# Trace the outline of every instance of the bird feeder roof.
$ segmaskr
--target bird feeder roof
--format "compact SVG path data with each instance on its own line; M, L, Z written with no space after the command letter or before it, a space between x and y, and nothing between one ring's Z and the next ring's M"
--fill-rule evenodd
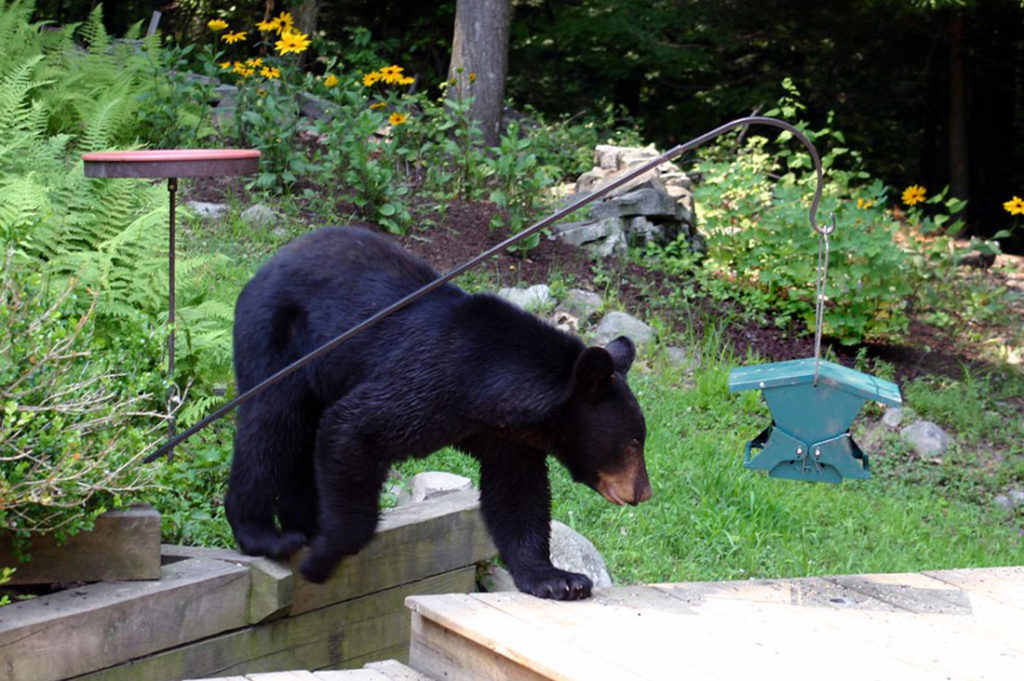
M807 358L781 362L741 367L731 370L729 380L729 392L740 392L748 390L762 390L807 384L813 384L815 375L815 358ZM858 396L864 399L883 403L892 406L901 406L902 400L898 386L894 383L821 359L819 367L819 384Z

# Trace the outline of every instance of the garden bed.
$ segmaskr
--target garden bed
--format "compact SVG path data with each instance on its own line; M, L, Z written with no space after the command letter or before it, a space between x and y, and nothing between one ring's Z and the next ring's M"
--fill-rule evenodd
M0 608L0 667L10 681L53 681L64 679L99 681L132 680L158 681L294 669L344 668L379 659L407 658L410 624L402 603L408 595L474 591L476 564L496 554L479 514L477 492L460 492L384 512L374 541L357 555L344 560L332 578L321 586L296 578L290 565L226 550L163 546L160 580L99 582Z

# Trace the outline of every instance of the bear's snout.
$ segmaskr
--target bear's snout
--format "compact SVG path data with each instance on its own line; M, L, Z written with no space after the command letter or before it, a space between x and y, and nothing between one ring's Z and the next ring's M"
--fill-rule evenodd
M653 494L646 468L642 445L635 441L626 447L621 467L612 472L599 471L596 489L605 499L614 504L620 506L626 504L635 506L650 499Z

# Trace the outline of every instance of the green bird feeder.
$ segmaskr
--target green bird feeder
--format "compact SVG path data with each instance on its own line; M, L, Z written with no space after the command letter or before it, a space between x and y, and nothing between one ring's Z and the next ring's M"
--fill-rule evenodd
M772 424L747 444L744 462L746 468L765 471L772 477L795 480L840 483L844 478L865 479L870 477L869 458L851 438L850 425L866 401L870 400L898 407L902 403L899 389L895 384L831 362L810 358L733 369L729 378L729 391L761 390L772 416Z
M836 228L834 214L830 226L819 226L815 220L824 182L820 159L812 143L803 134L793 133L809 149L817 174L817 187L810 207L810 225L819 235L816 293L816 326L813 358L737 368L731 371L728 384L731 393L760 389L772 415L772 423L746 445L744 463L745 468L767 472L771 477L838 484L845 478L866 479L871 477L868 455L855 444L850 433L851 424L865 402L870 400L893 406L902 405L899 388L895 384L831 362L821 360L821 343L829 251L829 238Z

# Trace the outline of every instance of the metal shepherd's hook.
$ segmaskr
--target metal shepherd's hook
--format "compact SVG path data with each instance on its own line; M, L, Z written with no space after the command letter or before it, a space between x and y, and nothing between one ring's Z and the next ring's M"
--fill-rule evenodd
M221 418L236 407L301 368L321 357L345 341L449 282L473 267L571 214L582 207L602 198L631 181L733 129L753 125L764 125L788 131L806 147L810 154L817 176L817 183L809 211L810 226L821 236L827 267L827 238L835 229L835 218L833 214L831 225L822 226L818 224L816 216L823 190L824 178L820 157L812 142L798 129L789 123L770 117L752 116L734 120L675 147L584 197L579 199L449 271L432 282L382 309L367 319L332 339L298 360L278 371L225 404L191 427L172 437L162 446L144 459L147 464L170 452L180 443L208 425ZM824 269L819 260L819 274L815 355L818 359L820 352L821 316L824 299ZM817 363L814 381L817 385Z

